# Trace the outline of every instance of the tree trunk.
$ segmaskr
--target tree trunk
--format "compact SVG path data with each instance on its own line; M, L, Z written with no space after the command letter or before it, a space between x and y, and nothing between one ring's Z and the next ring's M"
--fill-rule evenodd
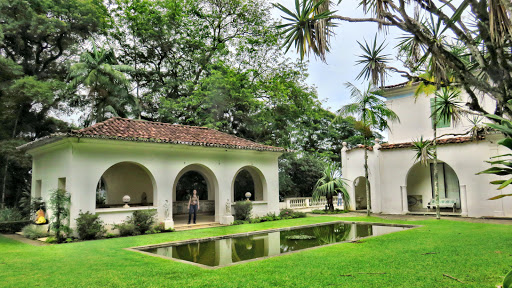
M9 164L9 160L7 156L6 157L6 162L4 168L3 175L2 188L2 192L1 203L0 208L4 209L5 207L5 198L6 184L8 169Z
M6 155L6 162L4 167L4 171L2 185L2 194L1 199L0 208L4 209L5 207L5 198L6 186L7 176L9 164L9 155ZM12 134L12 138L13 140L16 135L16 131L22 108L20 106L16 118Z
M368 175L368 153L366 145L367 141L367 139L365 136L364 141L364 160L365 180L365 185L367 204L367 216L370 216L371 214L371 199L369 182Z
M327 203L330 211L334 211L333 197L334 196L330 195L326 197L327 199Z
M433 124L434 135L433 144L434 149L433 154L433 162L434 168L433 166L434 186L434 193L436 205L436 219L440 219L439 195L438 174L438 170L437 163L438 165L437 152L437 142L436 138L437 134L437 110L436 112L437 106L437 97L434 97L434 103Z

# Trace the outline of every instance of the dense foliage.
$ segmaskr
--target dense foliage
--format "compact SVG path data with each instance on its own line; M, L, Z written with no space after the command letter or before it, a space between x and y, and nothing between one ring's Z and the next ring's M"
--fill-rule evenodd
M252 215L252 210L253 206L251 201L237 201L239 202L235 202L234 209L235 214L234 215L235 220L239 220L246 221L250 220Z
M492 157L494 158L487 162L493 166L476 174L489 174L504 177L506 177L499 180L494 180L489 183L500 186L496 189L501 190L509 186L512 182L512 178L510 178L512 174L512 160L509 158L512 154L508 153ZM498 141L498 145L505 147L509 150L512 150L512 121L504 118L493 115L488 115L501 123L498 124L493 124L489 123L488 126L499 131L505 135L505 138ZM512 194L509 193L505 194L501 194L489 199L492 200L499 199L505 197L512 196Z
M113 0L107 1L85 0L55 1L39 0L31 1L13 0L0 2L0 110L0 205L14 206L21 200L23 192L30 191L30 158L14 148L29 141L57 132L66 132L73 128L70 124L58 119L74 119L81 126L87 126L113 116L117 116L209 127L262 143L302 151L318 153L338 162L342 142L347 141L351 145L359 144L362 138L352 118L343 119L332 125L335 114L323 108L314 87L304 84L307 76L306 64L289 60L280 49L281 41L270 12L271 6L267 0L202 1L198 0ZM310 194L311 188L301 187L297 193ZM296 187L284 187L286 191L297 191Z
M363 50L358 63L363 68L357 78L363 78L375 85L383 85L388 73L398 73L409 81L420 82L422 86L430 86L434 91L442 87L460 87L470 96L466 104L468 108L482 115L493 114L500 116L512 117L512 107L508 102L512 97L512 67L511 63L512 27L512 5L510 1L474 1L470 0L456 1L435 0L429 1L376 0L361 0L359 7L365 15L359 19L343 15L343 1L304 0L296 2L295 9L289 9L280 4L276 4L283 13L285 23L280 26L285 34L287 50L293 44L302 58L311 51L325 61L330 45L330 37L333 33L337 22L374 23L383 34L391 28L400 33L400 41L395 50L397 59L401 60L404 68L390 66L390 55L384 54L383 44L379 44L376 40L371 43L359 44ZM495 103L486 107L482 93L494 99Z
M84 213L80 210L78 217L76 220L76 226L77 224L76 231L80 239L85 240L90 240L100 238L106 233L106 229L103 226L103 222L97 214L93 214L88 211Z
M48 231L45 231L45 229L33 224L32 224L25 226L22 230L23 236L30 239L35 240L39 238L47 237L48 235Z
M134 225L136 230L139 234L144 234L151 229L155 222L156 211L152 210L136 210L138 211L134 211L128 222Z

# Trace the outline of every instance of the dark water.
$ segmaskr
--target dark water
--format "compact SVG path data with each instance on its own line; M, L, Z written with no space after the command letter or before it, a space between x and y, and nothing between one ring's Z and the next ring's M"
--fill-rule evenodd
M171 245L163 247L146 249L139 249L143 251L156 254L172 258L179 259L209 266L223 266L246 260L269 256L274 256L284 253L319 246L356 239L364 237L382 235L407 229L410 227L396 227L366 224L356 224L336 223L304 228L299 228L291 230L285 230L277 232L265 233L215 240L178 245ZM293 239L295 238L310 238L308 239Z

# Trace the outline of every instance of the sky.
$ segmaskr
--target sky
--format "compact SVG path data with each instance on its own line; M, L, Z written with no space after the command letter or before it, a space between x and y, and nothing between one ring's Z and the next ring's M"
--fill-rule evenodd
M378 33L378 42L385 40L387 44L385 51L393 61L389 64L398 68L402 68L402 65L395 59L396 51L395 47L398 41L395 39L403 34L396 28L389 29L388 33L379 32L375 23L353 23L337 21L338 27L334 28L335 35L331 40L331 51L326 57L327 64L310 54L309 63L309 76L306 83L317 88L319 99L323 101L323 106L328 109L334 112L346 104L351 103L349 90L345 88L344 83L349 82L354 84L362 90L369 84L362 79L356 80L357 76L361 70L362 65L355 65L358 59L357 55L362 53L357 41L364 43L364 40L373 42L374 36ZM364 17L362 9L357 7L359 1L355 0L345 0L333 10L338 10L335 14L353 18L358 17ZM386 85L396 84L407 80L395 73L387 78ZM291 11L295 11L295 0L278 0L273 3L280 3ZM281 19L280 15L285 15L278 9L273 7L272 14L275 19ZM298 58L298 55L292 45L287 56L293 59Z

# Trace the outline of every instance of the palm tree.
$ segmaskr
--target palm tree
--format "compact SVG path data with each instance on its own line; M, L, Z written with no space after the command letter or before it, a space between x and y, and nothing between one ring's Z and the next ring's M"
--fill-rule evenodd
M328 17L334 13L334 11L329 11L329 0L321 1L304 1L295 0L295 11L292 12L281 4L273 4L288 16L284 17L289 23L277 26L278 29L284 29L283 33L287 34L283 46L286 47L286 53L293 43L302 60L305 54L309 55L311 50L316 55L325 63L325 56L329 49L329 38L332 34L331 27L336 26L330 21L328 21Z
M433 103L431 116L433 128L433 138L431 141L427 140L424 141L422 136L419 140L413 141L413 149L416 153L415 160L420 161L423 165L427 165L429 160L432 160L433 165L434 191L434 195L436 203L436 218L440 220L439 194L438 173L437 164L438 166L437 149L437 139L445 135L437 136L437 130L439 122L452 122L456 125L461 122L462 117L469 112L463 109L463 104L460 100L460 90L443 87L441 90L436 91ZM475 129L471 129L467 132L469 133Z
M318 201L319 198L325 196L327 200L329 209L334 212L333 197L341 191L343 199L344 206L344 210L348 210L350 207L350 197L347 190L345 180L341 176L341 170L337 163L329 162L325 167L321 178L317 182L314 188L312 197L314 201Z
M444 87L440 90L436 91L433 104L433 110L431 116L433 123L434 136L432 141L433 151L433 160L434 188L434 192L436 204L436 219L440 219L439 194L438 172L437 143L437 128L439 123L449 121L456 125L461 122L462 115L464 115L464 111L462 107L462 103L459 99L460 91L456 89L452 89Z
M351 98L355 101L352 103L344 106L338 111L338 115L334 121L339 121L346 116L352 115L357 117L364 127L367 127L368 131L372 129L380 130L381 131L389 128L388 121L399 121L398 115L388 108L383 100L379 98L381 92L377 91L372 91L372 86L370 83L367 90L363 92L361 91L351 83L346 83L346 87L350 89L351 93ZM371 213L371 200L368 176L368 156L367 147L370 136L368 133L363 133L364 157L364 164L366 183L367 213L368 217Z
M98 46L93 42L92 51L87 51L80 56L80 62L73 65L70 69L70 75L72 86L78 88L82 86L88 89L88 98L86 101L90 106L91 111L84 121L87 126L93 123L102 121L112 116L118 116L125 117L132 111L137 109L137 102L133 96L128 93L128 86L130 82L124 73L133 70L131 66L119 64L112 49L108 49Z

